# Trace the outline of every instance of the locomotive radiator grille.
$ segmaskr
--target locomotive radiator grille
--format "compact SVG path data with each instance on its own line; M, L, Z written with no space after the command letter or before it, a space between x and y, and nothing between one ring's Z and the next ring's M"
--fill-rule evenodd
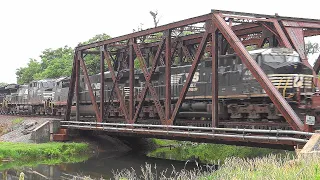
M282 89L287 88L285 89L292 88L299 88L312 89L313 80L312 82L313 77L312 75L298 74L269 74L268 76L271 81L276 88L278 89Z

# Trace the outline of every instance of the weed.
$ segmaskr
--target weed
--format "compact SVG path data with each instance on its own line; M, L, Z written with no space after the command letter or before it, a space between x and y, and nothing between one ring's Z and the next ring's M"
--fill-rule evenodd
M17 118L13 120L12 123L14 125L21 123L23 120L23 118Z

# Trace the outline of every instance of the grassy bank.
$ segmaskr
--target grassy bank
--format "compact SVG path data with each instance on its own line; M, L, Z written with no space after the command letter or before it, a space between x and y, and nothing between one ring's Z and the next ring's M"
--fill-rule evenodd
M32 161L36 159L39 160L51 158L60 158L69 157L85 153L89 150L89 146L87 144L81 143L50 143L36 144L18 143L4 142L0 142L0 161Z
M218 171L213 172L209 175L204 176L198 179L235 179L239 180L256 179L277 179L281 180L292 179L315 180L320 180L320 159L319 155L310 155L310 156L298 159L289 155L284 158L282 158L276 155L272 155L261 158L250 159L238 158L228 158Z
M284 154L289 152L282 150L277 150L265 148L259 148L236 146L218 144L214 144L198 143L175 141L167 140L153 139L152 141L159 147L167 147L171 145L173 148L159 148L149 153L148 156L153 157L168 159L187 161L188 160L197 160L203 163L213 163L218 161L223 162L226 158L230 157L249 158L260 157L265 156L269 154Z
M257 180L255 179L271 180L275 179L280 180L294 179L309 180L320 180L320 156L318 155L301 158L299 159L291 155L288 155L284 157L276 155L269 155L264 157L251 159L245 158L227 158L218 170L214 171L213 168L208 168L200 167L196 169L188 171L187 170L177 171L173 169L169 169L165 172L157 172L156 167L147 164L141 168L142 176L137 176L139 170L125 169L114 174L114 178L118 180L121 179L150 179L148 180L163 179L188 180L194 179L205 180L225 180L229 179L236 180Z

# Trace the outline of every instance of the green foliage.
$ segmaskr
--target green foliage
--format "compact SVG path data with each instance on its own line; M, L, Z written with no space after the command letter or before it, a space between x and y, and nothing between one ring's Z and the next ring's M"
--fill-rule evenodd
M34 59L30 59L28 65L27 63L27 67L22 67L18 69L17 69L16 73L17 79L17 83L20 84L24 84L30 82L35 79L35 74L40 73L42 70L41 65L38 61Z
M76 155L84 153L88 150L88 145L83 143L52 143L34 144L18 143L4 142L0 142L0 160L7 159L17 161L29 161L33 159L37 159L38 160L57 157L67 157Z
M80 43L80 45L83 45L92 43L100 41L106 40L111 38L112 37L104 33L102 34L100 34L96 35L88 40L84 42Z
M216 144L196 143L177 141L164 140L154 139L153 141L156 145L160 146L167 146L171 145L176 148L169 149L171 148L159 148L152 152L148 154L148 156L169 159L179 160L186 161L195 158L199 160L203 163L210 163L214 162L219 161L223 162L226 158L231 157L249 158L260 157L269 154L275 153L279 154L283 154L287 151L280 150L276 150L264 148L259 148L236 146Z
M318 43L311 43L310 41L306 43L305 46L305 52L307 55L317 53L320 51L320 47Z
M155 139L156 138L152 139L152 141L155 145L160 147L172 145L176 145L180 142L179 141L173 140L169 140Z
M7 83L1 82L0 83L0 87L7 85Z
M73 63L74 49L68 46L64 46L64 47L53 49L50 48L43 51L40 56L40 62L34 59L30 59L30 60L26 67L21 67L16 71L17 81L18 84L25 84L30 82L34 80L38 80L48 78L56 78L64 76L70 76L71 74ZM98 64L100 60L99 56L92 55L88 55L85 59L89 74L94 74L99 72L99 64ZM103 40L111 38L110 36L105 34L99 34L80 44L87 44Z
M14 169L24 167L35 167L40 164L49 165L56 165L64 163L73 163L82 162L88 160L89 156L90 155L84 154L78 154L80 155L63 156L50 158L46 158L36 159L38 158L33 159L29 158L31 159L21 161L19 160L0 163L0 171L6 170L9 169Z
M84 58L85 60L86 66L88 70L88 74L90 75L99 73L100 71L100 57L96 55L89 54ZM108 35L103 33L104 34L99 34L91 38L87 41L80 43L82 45L88 44L104 40L110 39L112 37ZM99 50L99 48L96 48L96 50Z
M216 171L207 176L197 179L235 179L239 180L256 179L277 179L281 180L290 179L300 179L304 180L319 179L319 171L318 166L320 162L319 156L315 154L309 154L308 157L304 157L299 159L295 157L289 155L283 158L279 156L275 155L271 155L261 158L248 159L246 158L228 158L218 171Z
M17 118L15 119L11 122L15 125L20 123L24 120L21 118Z

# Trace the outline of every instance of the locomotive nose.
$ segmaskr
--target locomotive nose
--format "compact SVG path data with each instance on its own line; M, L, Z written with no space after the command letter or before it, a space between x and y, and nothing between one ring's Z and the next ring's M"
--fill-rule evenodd
M264 65L267 66L267 74L303 74L312 75L312 69L311 69L303 64L302 62L287 62L279 64L277 63L268 63Z

